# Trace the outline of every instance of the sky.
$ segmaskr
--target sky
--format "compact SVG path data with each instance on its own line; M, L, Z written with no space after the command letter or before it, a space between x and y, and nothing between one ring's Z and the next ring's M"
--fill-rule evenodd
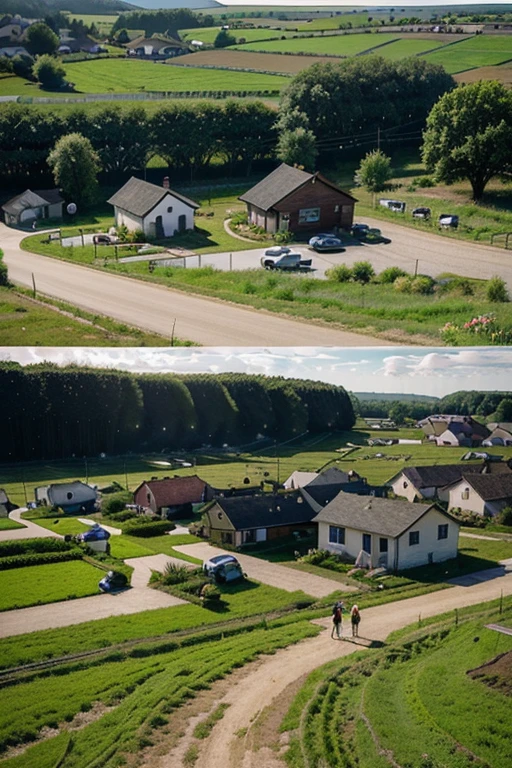
M349 391L428 395L439 397L460 390L507 390L512 388L512 347L435 348L423 347L332 348L328 347L258 348L238 347L138 348L86 348L0 347L0 361L13 360L25 365L47 361L61 365L74 364L141 372L209 373L238 372L317 380L343 386Z

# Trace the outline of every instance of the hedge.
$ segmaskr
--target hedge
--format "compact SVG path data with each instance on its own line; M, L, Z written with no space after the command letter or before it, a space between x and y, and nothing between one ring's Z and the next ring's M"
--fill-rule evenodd
M168 520L152 522L142 522L138 521L131 523L127 523L124 527L124 533L130 535L141 537L150 537L159 536L175 529L176 525Z
M0 571L23 567L48 564L58 562L62 562L82 559L83 554L79 549L74 549L70 551L52 552L31 553L9 556L0 558Z
M0 558L11 556L22 555L31 553L62 552L72 550L73 544L60 538L47 537L49 538L38 538L19 540L9 540L0 542Z

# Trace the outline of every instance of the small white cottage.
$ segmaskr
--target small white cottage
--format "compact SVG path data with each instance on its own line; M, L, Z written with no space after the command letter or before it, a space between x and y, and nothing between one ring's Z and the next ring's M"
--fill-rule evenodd
M352 558L369 567L382 567L396 571L446 560L457 557L459 522L432 504L414 503L340 492L312 521L318 523L318 547Z
M170 189L166 183L163 187L133 177L107 201L114 206L116 226L126 226L129 231L141 230L149 237L158 239L170 237L194 228L194 211L200 206L188 198Z
M22 193L12 198L2 206L4 214L5 223L10 226L27 226L32 224L35 220L48 219L58 219L62 218L63 210L63 200L58 189L42 190L37 190L33 191L29 189Z

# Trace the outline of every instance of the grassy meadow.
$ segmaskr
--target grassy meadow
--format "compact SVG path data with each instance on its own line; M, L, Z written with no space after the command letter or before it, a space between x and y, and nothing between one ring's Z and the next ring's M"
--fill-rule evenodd
M239 50L247 50L274 53L278 52L295 54L306 53L321 55L346 56L352 56L396 40L398 35L389 33L365 33L361 34L351 34L321 37L321 36L294 39L276 40L265 42L233 46Z
M10 610L99 594L98 583L104 574L101 570L82 561L71 561L23 567L0 571L0 611Z
M464 39L452 45L446 46L442 49L428 54L425 59L432 63L440 64L451 74L480 67L495 65L503 63L512 59L512 35L494 36L479 35Z

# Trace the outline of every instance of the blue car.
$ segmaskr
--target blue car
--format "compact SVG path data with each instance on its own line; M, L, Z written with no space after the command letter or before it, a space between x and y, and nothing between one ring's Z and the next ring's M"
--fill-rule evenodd
M338 237L331 235L320 237L313 238L314 242L310 241L310 245L314 250L318 252L327 251L334 251L343 252L346 250L343 246L342 241Z
M109 571L105 577L101 579L98 585L100 590L104 592L114 592L126 588L128 581L127 577L121 573L113 571Z
M324 238L333 237L333 233L320 233L310 238L309 243L308 243L310 247L314 247L315 243L319 240Z

